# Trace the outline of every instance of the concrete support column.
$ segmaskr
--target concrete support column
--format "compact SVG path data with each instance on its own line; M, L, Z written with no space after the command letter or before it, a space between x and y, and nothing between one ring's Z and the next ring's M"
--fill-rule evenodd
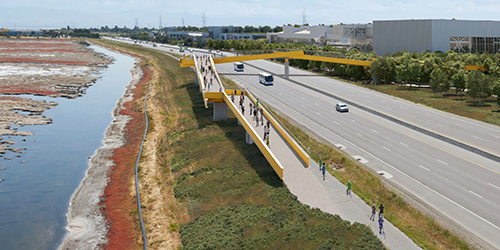
M199 85L199 80L197 74L197 72L195 72L195 84L198 85Z
M287 79L288 81L289 77L289 60L287 57L285 60L285 79Z
M227 119L227 104L225 103L213 103L213 119L216 120L223 120Z
M246 132L246 143L249 144L254 144L254 142L252 138L248 132Z

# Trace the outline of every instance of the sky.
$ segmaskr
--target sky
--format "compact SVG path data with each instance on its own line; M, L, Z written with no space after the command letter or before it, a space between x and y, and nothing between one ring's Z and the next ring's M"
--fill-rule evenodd
M500 20L500 0L414 0L410 1L400 0L309 0L211 0L207 1L193 0L171 1L149 0L0 0L0 28L60 28L68 26L75 28L83 28L107 26L134 27L137 19L139 27L158 28L161 15L163 27L170 26L181 26L183 18L185 26L203 26L203 12L205 17L206 26L224 26L228 25L241 26L249 25L256 26L268 25L272 27L290 24L302 24L304 9L306 14L306 21L311 25L323 24L356 23L370 23L376 20L427 19L490 20Z

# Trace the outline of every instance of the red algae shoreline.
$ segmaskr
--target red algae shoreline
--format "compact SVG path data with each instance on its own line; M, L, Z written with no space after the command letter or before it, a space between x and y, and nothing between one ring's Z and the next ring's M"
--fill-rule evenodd
M138 215L135 211L137 210L137 203L135 196L131 196L131 181L132 180L140 144L145 125L144 117L143 113L136 111L141 108L137 106L137 101L143 97L142 94L147 83L151 80L152 74L146 67L142 67L143 77L134 90L134 99L124 104L125 109L120 110L120 114L129 116L133 119L126 125L124 136L127 142L123 146L114 150L111 159L115 164L110 171L109 180L103 196L105 201L102 203L106 206L103 208L106 220L111 224L107 236L108 242L102 249L131 249L140 247L141 236L139 232L135 227Z

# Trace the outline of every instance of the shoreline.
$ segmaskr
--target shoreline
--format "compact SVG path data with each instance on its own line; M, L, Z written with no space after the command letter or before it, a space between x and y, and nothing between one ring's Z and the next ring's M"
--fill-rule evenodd
M118 165L113 158L114 151L122 147L127 143L126 132L127 126L133 117L120 111L127 109L126 104L134 100L135 98L133 91L143 78L144 74L142 68L139 64L143 59L127 54L137 59L135 65L131 70L132 76L129 84L125 87L125 91L121 98L117 101L116 105L112 112L112 116L114 119L107 128L102 141L104 145L96 150L89 160L89 167L86 171L85 176L71 197L67 214L67 224L66 228L68 231L65 235L58 249L95 249L108 243L109 230L111 224L106 217L104 200L106 199L105 194L113 167Z

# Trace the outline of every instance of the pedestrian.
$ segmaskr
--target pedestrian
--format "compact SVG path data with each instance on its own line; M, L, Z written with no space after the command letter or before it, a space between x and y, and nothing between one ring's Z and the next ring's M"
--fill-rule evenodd
M266 143L269 148L269 136L267 136L266 139Z
M322 159L320 159L319 162L319 169L321 172L322 166Z
M371 208L372 209L372 213L370 219L370 220L374 221L376 214L376 207L374 203Z
M383 207L382 202L379 207L379 218L382 214L383 216L384 210L384 205Z
M212 86L213 82L213 78L210 78L210 83Z
M245 110L243 105L241 105L242 115L244 115L244 112Z
M379 234L382 234L382 232L384 224L384 220L383 215L380 215L379 218L378 222L379 226Z
M351 187L351 183L349 179L347 186L347 191L346 189L347 195L347 196L351 196L352 198Z
M267 127L270 128L270 122L268 118L266 125L267 123Z
M231 97L231 99L234 104L234 96L232 92Z
M254 108L254 116L257 117L257 108Z
M252 115L252 107L253 105L251 101L249 104L250 115Z
M266 141L267 129L267 127L264 127L264 132L263 141Z
M256 127L258 127L259 123L259 117L257 116L255 116L256 120Z
M260 118L261 122L261 126L264 125L263 120L264 122L264 116L261 115L261 120Z
M256 104L257 109L259 105L259 101L257 97Z
M263 110L264 109L260 108L260 113L263 118Z
M242 106L243 104L241 97L240 98L239 105Z
M322 170L323 180L325 180L326 168L325 163L323 163Z

